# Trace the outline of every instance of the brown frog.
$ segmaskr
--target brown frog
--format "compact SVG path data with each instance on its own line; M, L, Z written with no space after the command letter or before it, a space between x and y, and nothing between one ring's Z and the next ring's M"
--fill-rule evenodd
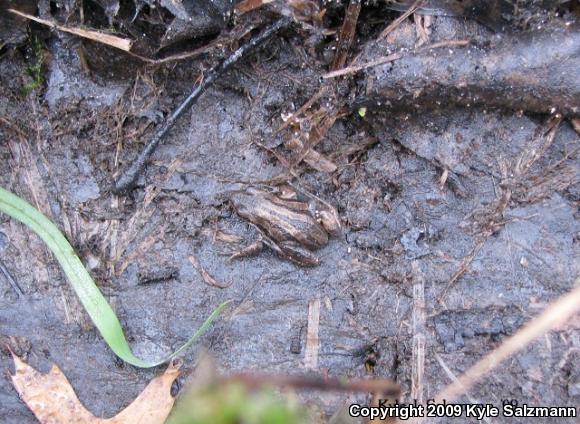
M250 187L243 191L234 193L231 198L234 207L239 216L251 222L258 230L262 236L261 240L233 256L238 257L245 256L250 253L255 253L261 249L262 240L266 244L281 256L301 266L315 266L319 264L319 259L311 252L323 247L328 243L329 235L337 235L340 231L340 223L336 209L311 195L300 194L307 200L298 200L298 193L287 185L276 191L267 190L254 187Z

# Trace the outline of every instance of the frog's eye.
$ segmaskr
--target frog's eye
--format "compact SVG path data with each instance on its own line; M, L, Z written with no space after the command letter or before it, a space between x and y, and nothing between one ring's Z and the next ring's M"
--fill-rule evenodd
M297 194L296 192L291 186L287 185L281 185L279 188L279 194L280 198L287 200L293 200L297 199Z
M317 209L313 210L315 211L311 211L311 214L313 214L313 216L317 223L321 225L326 229L325 225L323 221L324 221L321 215L321 211Z

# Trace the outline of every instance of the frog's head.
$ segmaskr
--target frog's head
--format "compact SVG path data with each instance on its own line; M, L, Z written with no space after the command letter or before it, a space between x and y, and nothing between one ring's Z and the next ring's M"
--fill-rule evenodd
M326 208L315 211L315 215L317 220L322 226L331 236L336 237L341 236L341 228L340 219L337 212L335 208Z
M234 208L238 213L243 212L250 203L252 195L244 191L238 191L233 193L230 197L230 201Z

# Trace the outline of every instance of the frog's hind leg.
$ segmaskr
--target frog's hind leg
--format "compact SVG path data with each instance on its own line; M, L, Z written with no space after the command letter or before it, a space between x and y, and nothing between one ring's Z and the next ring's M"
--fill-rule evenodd
M260 253L263 249L264 243L262 237L259 237L258 239L249 245L242 249L236 252L230 256L229 260L233 260L246 257L250 257L255 256Z
M298 243L291 241L283 242L279 244L275 243L270 239L264 235L264 243L281 257L281 258L286 259L300 266L307 267L313 267L318 266L320 262L317 256L316 256L310 251L302 246Z

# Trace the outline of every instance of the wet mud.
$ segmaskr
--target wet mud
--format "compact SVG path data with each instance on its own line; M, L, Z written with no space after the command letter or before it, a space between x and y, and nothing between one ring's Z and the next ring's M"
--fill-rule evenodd
M269 149L276 146L282 117L296 110L317 91L328 64L321 58L307 63L308 51L298 32L288 30L245 59L205 93L177 123L158 150L130 196L112 195L113 182L175 106L188 94L207 58L185 59L168 65L127 67L124 78L85 70L73 37L55 32L45 45L50 55L42 88L23 95L28 61L17 48L6 51L0 59L0 185L24 197L60 226L115 309L137 354L154 360L180 345L221 301L232 300L233 304L201 340L223 372L242 370L292 374L304 372L309 302L321 299L316 372L342 377L389 377L401 383L404 401L411 398L414 334L422 332L426 349L421 395L426 400L539 313L548 303L574 288L580 271L578 205L579 197L578 134L567 119L562 121L554 139L512 190L511 200L463 274L451 285L449 281L480 241L504 188L506 173L546 130L547 115L515 112L452 100L440 108L368 107L364 117L355 111L338 119L316 150L332 159L338 168L331 175L300 164L300 184L337 208L344 231L317 252L321 265L304 269L266 250L257 256L229 261L232 239L241 245L255 240L257 231L235 213L229 200L231 192L278 176L286 170ZM43 242L23 226L0 215L0 259L24 293L20 296L0 273L0 340L44 372L55 362L67 376L82 401L95 415L109 417L130 402L159 370L140 370L118 362L97 333ZM527 346L469 392L471 401L499 405L504 398L535 405L577 405L580 400L580 333L576 320ZM8 378L0 379L0 407L3 423L34 423L33 415L19 399ZM330 415L346 402L367 400L363 395L311 392L306 399ZM183 383L195 366L197 346L185 353ZM424 321L418 329L413 322L419 292L424 298ZM189 258L194 258L224 289L206 283ZM534 95L533 112L543 112L555 103ZM379 67L355 78L354 92L375 73L385 72ZM397 81L386 77L371 88L384 98L387 84ZM2 349L0 366L4 371L12 369L9 354ZM565 101L578 102L577 91L559 92ZM406 37L411 29L403 25L397 34ZM336 155L350 147L354 153Z

